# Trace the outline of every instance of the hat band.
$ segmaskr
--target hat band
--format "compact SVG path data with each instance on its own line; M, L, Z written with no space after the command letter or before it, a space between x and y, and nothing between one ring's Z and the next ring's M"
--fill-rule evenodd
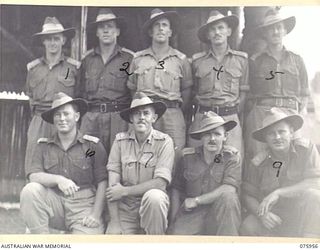
M153 104L152 100L148 97L147 96L140 99L137 99L133 100L130 108L134 108L140 106L146 105Z
M225 17L224 15L220 14L221 15L211 16L209 17L207 21L207 24L215 21L219 19L221 19Z
M110 13L111 14L101 14L97 16L96 21L97 22L103 21L107 21L111 19L115 19L116 17L115 15Z
M220 122L216 122L212 123L212 122L208 124L203 125L205 126L200 127L200 130L203 130L209 128L213 126L216 126L213 128L212 129L222 126L225 122L223 121L218 121Z
M73 100L71 97L67 96L61 98L60 99L53 101L52 108L53 109L62 105L64 105L64 104L69 102Z
M42 32L46 32L51 31L60 32L64 31L64 27L60 24L49 23L45 24L42 27Z
M159 13L155 13L151 14L150 19L156 18L155 17L160 15L164 13L165 12L157 12Z
M263 25L267 25L271 24L270 25L275 23L284 21L285 19L286 18L282 18L279 16L269 16L265 18Z

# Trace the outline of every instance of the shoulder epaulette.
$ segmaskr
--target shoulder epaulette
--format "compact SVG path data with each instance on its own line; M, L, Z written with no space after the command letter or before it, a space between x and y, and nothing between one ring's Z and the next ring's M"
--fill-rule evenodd
M128 49L123 47L122 49L121 47L121 51L126 52L132 55L133 56L136 54L132 51Z
M294 144L300 146L307 148L310 146L310 140L306 138L299 138L294 140Z
M153 130L153 136L155 140L164 140L166 139L168 135L162 132L157 130Z
M126 132L121 132L117 134L116 135L115 140L121 140L128 139L129 138L129 134Z
M192 56L192 61L194 61L200 58L205 56L207 53L205 51L197 53Z
M88 50L83 56L82 59L88 56L94 52L94 49L92 49Z
M269 155L267 151L263 151L263 152L258 153L251 161L253 165L257 167L261 165L266 159L268 156Z
M238 149L235 148L235 147L228 145L224 145L223 150L225 152L232 154L237 154L239 152Z
M232 50L232 53L239 56L246 58L248 58L248 54L247 53L242 51Z
M182 60L186 59L188 57L186 55L178 50L174 49L174 51L178 57L179 58Z
M27 69L28 71L35 67L36 66L42 61L40 60L42 59L38 58L32 61L27 64Z
M75 66L76 66L77 69L79 69L81 65L81 62L78 61L72 58L68 57L66 61L71 64Z
M48 142L48 138L39 138L37 141L38 145L40 143L47 143Z
M85 134L84 136L83 134L83 139L84 139L91 142L98 143L99 142L99 138Z
M196 152L195 148L193 147L189 147L182 149L182 154L185 155L195 154Z

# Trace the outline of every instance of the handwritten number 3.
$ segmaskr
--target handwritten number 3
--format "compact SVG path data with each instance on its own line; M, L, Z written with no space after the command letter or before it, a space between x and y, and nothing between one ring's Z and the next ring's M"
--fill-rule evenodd
M156 67L156 69L164 69L164 65L165 61L159 61L158 64L160 67Z

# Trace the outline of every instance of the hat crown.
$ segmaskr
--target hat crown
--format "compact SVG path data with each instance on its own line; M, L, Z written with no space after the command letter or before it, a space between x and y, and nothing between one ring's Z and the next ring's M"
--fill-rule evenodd
M145 93L141 92L136 92L136 94L135 94L131 103L130 109L131 108L135 108L140 106L149 105L147 104L152 104L153 102Z
M274 8L270 9L266 12L262 21L262 25L265 26L267 26L275 23L284 21L287 18L283 16L282 16L279 10Z
M108 20L116 18L116 16L112 11L111 9L107 8L101 8L100 10L99 8L98 14L96 18L96 22L103 21L108 21Z
M150 15L150 19L151 19L155 17L164 13L164 11L160 10L162 9L156 8L152 10Z
M222 117L211 111L208 111L203 115L200 126L200 129L203 129L207 127L212 125L216 125L221 124L221 125L225 123L225 121Z
M64 31L64 27L63 26L56 17L46 17L44 23L42 27L42 32L55 31L59 31L63 32Z
M73 100L71 97L66 94L62 92L61 92L54 94L52 105L52 109L62 105L65 103L69 102Z
M281 120L289 116L290 115L288 115L280 109L275 107L274 107L270 109L270 110L267 114L265 118L264 118L262 123L262 127L265 127L276 122L277 121Z

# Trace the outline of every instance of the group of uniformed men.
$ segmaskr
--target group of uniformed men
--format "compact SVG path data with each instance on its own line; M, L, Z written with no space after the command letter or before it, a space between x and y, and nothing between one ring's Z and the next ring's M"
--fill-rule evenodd
M28 134L25 168L29 182L21 192L21 213L30 233L48 233L54 228L74 233L99 234L183 234L285 236L320 237L320 159L316 147L297 133L304 123L300 113L306 106L309 93L307 74L302 58L283 47L283 37L295 27L295 17L283 18L276 9L269 9L256 31L266 41L266 48L248 59L246 53L230 49L228 39L239 22L235 15L224 15L217 11L211 11L208 20L198 31L199 40L208 45L208 50L194 55L191 61L181 52L171 47L168 42L177 32L181 24L177 12L154 9L142 29L146 38L151 39L150 48L134 53L117 45L117 38L127 27L126 21L107 8L102 8L87 29L95 31L97 46L88 52L81 63L63 55L62 49L65 43L72 38L75 29L65 29L56 17L47 17L40 32L34 35L35 41L43 43L45 55L28 64L27 90L33 115ZM192 122L187 118L194 109Z

